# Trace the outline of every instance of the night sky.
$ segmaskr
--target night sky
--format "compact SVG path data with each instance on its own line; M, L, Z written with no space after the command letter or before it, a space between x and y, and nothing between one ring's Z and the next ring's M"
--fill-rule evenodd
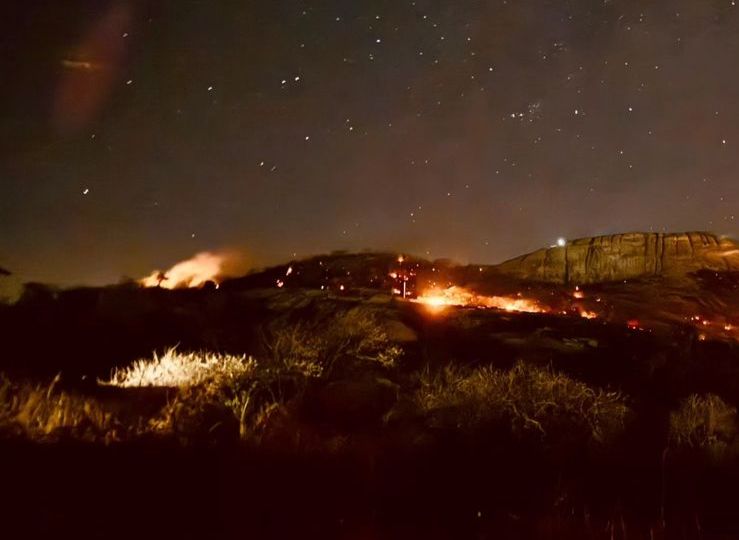
M385 249L473 262L496 262L568 238L634 230L657 231L708 230L736 236L739 195L739 7L731 0L558 0L350 1L230 0L8 2L0 31L0 265L28 279L68 283L107 283L126 275L138 277L204 250L238 249L253 266L339 249Z

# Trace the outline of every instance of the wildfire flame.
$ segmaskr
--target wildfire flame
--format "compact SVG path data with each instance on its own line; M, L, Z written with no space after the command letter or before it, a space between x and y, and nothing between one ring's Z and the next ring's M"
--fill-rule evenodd
M201 252L189 259L176 264L166 271L155 270L149 275L137 281L145 287L161 287L169 289L198 287L209 281L216 282L221 273L225 259L223 255L207 252Z
M547 311L535 301L521 297L489 296L478 295L461 287L453 286L445 289L437 288L428 289L413 301L423 304L433 311L438 311L448 306L463 306L485 308L492 308L512 312L540 313Z

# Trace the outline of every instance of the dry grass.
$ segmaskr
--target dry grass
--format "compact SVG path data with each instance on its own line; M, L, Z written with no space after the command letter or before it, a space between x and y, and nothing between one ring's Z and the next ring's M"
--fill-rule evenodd
M231 425L244 436L248 431L247 425L254 408L263 405L262 399L256 399L264 379L267 372L253 358L207 352L180 352L172 347L162 355L136 361L130 367L115 371L109 380L100 384L124 387L159 386L172 387L177 390L157 416L149 420L148 429L155 433L176 435L185 439L206 438L217 429L228 430Z
M697 395L693 394L683 401L679 409L670 414L670 441L673 446L678 447L713 449L718 449L725 446L734 439L737 429L737 409L724 402L719 396L712 394Z
M33 438L43 437L63 429L89 432L91 438L107 440L146 434L175 435L186 440L208 438L220 433L248 438L272 406L300 397L310 382L328 379L337 364L363 366L374 364L391 368L402 351L388 339L375 315L364 310L350 310L330 318L320 326L286 325L275 328L265 337L265 356L258 362L251 357L205 352L182 352L173 347L152 358L137 360L127 367L115 370L108 380L98 381L100 385L131 389L146 387L172 388L168 401L155 416L120 419L93 397L57 390L58 379L47 385L15 384L5 378L0 380L0 427L22 432Z
M127 430L110 411L106 411L97 400L58 389L59 376L48 384L15 383L0 375L0 425L5 430L17 434L22 434L34 439L54 438L59 435L68 434L84 440L113 440L121 438Z
M508 370L501 370L488 367L467 371L450 367L433 376L426 371L414 399L422 410L434 421L449 419L458 427L476 429L493 424L505 424L516 434L534 433L548 439L558 433L565 437L581 433L602 443L622 430L630 412L623 395L590 387L563 374L521 363Z
M196 386L204 384L228 384L229 381L237 379L256 370L257 364L252 358L205 352L193 352L185 353L177 351L176 348L169 348L162 356L154 355L153 359L141 359L136 361L129 367L115 370L108 381L101 381L101 384L122 387L141 387L150 386L179 387Z

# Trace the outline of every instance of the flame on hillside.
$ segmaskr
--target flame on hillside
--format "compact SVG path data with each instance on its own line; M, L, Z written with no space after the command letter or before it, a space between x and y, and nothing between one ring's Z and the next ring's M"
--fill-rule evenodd
M226 259L225 255L208 252L201 252L189 259L179 262L166 271L156 270L137 282L146 287L160 287L169 289L182 288L192 288L201 286L209 281L218 283L218 279L221 275Z
M423 304L433 311L439 311L448 306L460 306L484 308L492 308L512 312L542 313L548 311L535 301L518 296L514 297L506 296L485 296L476 294L461 287L454 286L443 289L439 288L432 288L425 291L412 301Z

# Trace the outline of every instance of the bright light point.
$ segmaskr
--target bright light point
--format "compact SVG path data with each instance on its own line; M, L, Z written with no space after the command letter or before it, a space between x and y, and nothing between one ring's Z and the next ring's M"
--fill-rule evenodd
M213 90L213 86L210 86L206 89L210 92Z
M89 188L85 188L82 192L83 195L87 195L89 192L90 191Z
M557 246L561 247L565 247L567 243L566 239L561 237L557 239Z

